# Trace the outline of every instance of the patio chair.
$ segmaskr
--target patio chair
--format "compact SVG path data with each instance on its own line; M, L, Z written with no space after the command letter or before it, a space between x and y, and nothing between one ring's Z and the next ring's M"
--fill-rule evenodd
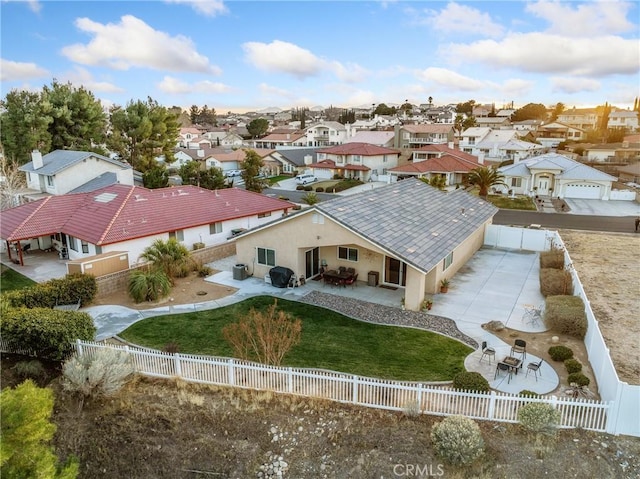
M494 357L495 359L495 353L496 355L495 349L492 348L487 346L487 342L483 340L482 345L482 354L480 359L479 362L486 356L488 357L489 361L490 364L491 362L491 358Z
M525 378L530 373L528 372L533 371L535 376L536 381L537 383L537 374L540 373L541 375L540 369L544 359L540 359L540 361L536 363L529 363L527 367L527 372Z
M509 384L512 377L512 368L508 365L507 364L498 362L494 376L494 380L498 377L500 372L503 371L507 373L508 379Z
M344 286L349 285L353 288L356 284L358 276L357 272L356 274L345 280L344 281Z
M526 358L526 341L521 339L515 339L514 344L511 349L511 357L515 354L521 354L523 359Z

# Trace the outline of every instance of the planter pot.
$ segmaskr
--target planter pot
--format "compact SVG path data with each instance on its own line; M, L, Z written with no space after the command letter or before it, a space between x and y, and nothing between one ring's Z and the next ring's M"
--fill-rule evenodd
M441 293L447 293L448 291L448 287L441 287L440 290Z

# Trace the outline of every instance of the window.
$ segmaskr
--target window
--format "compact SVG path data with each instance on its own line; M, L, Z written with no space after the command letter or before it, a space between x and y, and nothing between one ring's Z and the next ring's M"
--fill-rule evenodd
M74 251L78 251L76 238L72 236L68 236L68 240L70 249Z
M81 241L82 254L83 253L88 254L89 252L89 246L87 242L83 241Z
M512 178L511 181L511 186L514 187L521 187L522 181L522 179L520 178Z
M312 219L312 223L317 224L324 224L324 216L318 213L313 213Z
M354 248L342 247L338 247L338 258L341 259L349 261L357 262L358 260L358 250Z
M213 223L209 224L209 227L210 235L218 234L222 232L222 223L218 222Z
M360 163L362 159L361 155L353 155L352 158L353 162L356 163Z
M54 181L53 176L47 176L47 186L53 187L54 185Z
M260 213L258 214L258 218L262 218L269 217L271 216L271 212L267 212L263 213Z
M184 234L183 230L177 230L175 231L169 232L169 236L170 240L171 238L175 239L179 242L185 241L184 240Z
M453 252L450 253L450 254L445 257L443 264L443 270L445 270L449 267L450 267L453 261Z
M257 247L257 260L258 264L262 265L271 266L276 266L275 255L275 250L264 248Z

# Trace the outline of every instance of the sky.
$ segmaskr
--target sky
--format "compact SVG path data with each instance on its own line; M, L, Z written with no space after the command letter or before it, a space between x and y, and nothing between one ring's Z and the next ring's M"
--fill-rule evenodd
M285 1L199 0L109 1L0 0L0 90L3 99L11 89L39 90L54 80L88 88L106 107L151 98L166 106L208 106L218 113L256 111L267 108L322 107L369 107L375 104L427 103L431 96L434 105L465 102L494 103L498 109L513 103L516 108L532 102L552 106L561 101L567 107L593 107L606 103L628 109L640 94L640 3L635 0L543 1L335 1L313 0Z

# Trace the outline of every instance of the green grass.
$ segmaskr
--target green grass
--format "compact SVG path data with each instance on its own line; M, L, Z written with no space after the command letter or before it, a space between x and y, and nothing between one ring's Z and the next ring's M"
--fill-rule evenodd
M536 211L537 209L533 201L530 197L526 196L517 196L512 198L506 195L489 195L487 199L495 206L502 209L529 210Z
M291 176L284 175L280 175L278 176L269 177L268 176L267 181L270 187L271 186L280 181L290 179L293 177Z
M459 342L435 333L409 328L385 326L361 322L322 308L302 303L278 299L278 308L302 320L302 341L288 353L283 362L284 366L319 368L371 377L417 381L436 381L451 380L455 374L464 371L464 358L472 352L471 348ZM234 353L223 337L222 328L248 312L250 308L264 309L273 303L274 299L268 296L259 296L225 307L207 311L155 317L139 321L119 335L132 343L152 348L161 349L170 342L178 343L180 353L211 355L232 357Z
M36 284L36 282L19 273L14 270L3 265L2 268L2 272L0 276L0 292L3 292L22 289Z

